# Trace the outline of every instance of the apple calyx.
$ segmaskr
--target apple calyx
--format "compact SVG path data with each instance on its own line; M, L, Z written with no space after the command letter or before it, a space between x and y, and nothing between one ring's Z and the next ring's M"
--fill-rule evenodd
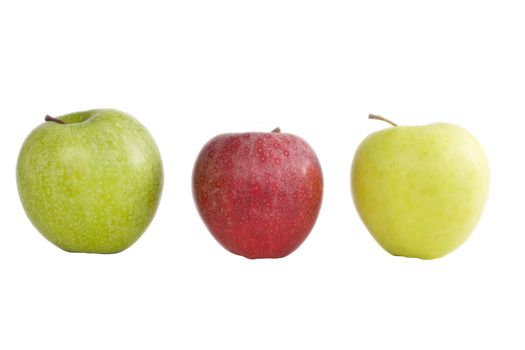
M45 121L49 121L54 122L60 124L64 124L66 123L62 120L55 118L52 117L48 115L45 116Z
M391 121L390 120L378 115L373 114L369 114L368 118L371 119L383 121L388 123L392 125L393 126L398 126L397 124Z
M280 133L281 131L280 127L277 127L270 132L272 133Z

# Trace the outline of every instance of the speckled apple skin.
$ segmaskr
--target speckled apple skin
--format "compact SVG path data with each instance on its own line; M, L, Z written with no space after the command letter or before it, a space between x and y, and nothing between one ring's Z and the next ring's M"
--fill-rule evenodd
M17 181L20 198L28 217L41 234L58 247L71 252L102 253L117 253L131 246L143 233L154 217L160 199L163 183L163 169L159 151L151 135L138 121L128 114L113 109L100 109L69 114L58 118L66 123L45 122L32 131L22 146L17 163Z
M251 259L264 258L280 258L288 255L300 246L313 228L321 207L323 188L323 178L320 163L313 149L301 138L291 134L281 133L242 133L240 134L222 134L210 140L201 151L195 163L193 174L193 193L197 208L208 229L221 245L231 252Z

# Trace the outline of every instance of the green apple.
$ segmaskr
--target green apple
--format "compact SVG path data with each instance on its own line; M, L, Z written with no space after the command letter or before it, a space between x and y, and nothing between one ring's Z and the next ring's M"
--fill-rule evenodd
M112 109L98 109L69 114L58 118L46 117L46 122L34 129L24 142L18 158L17 169L17 181L20 198L27 215L33 224L43 236L60 248L70 252L113 253L125 250L139 238L153 219L160 199L163 183L163 169L159 151L151 135L138 121L128 114Z
M376 132L368 136L357 149L352 166L351 185L355 206L366 227L382 247L393 255L429 259L442 257L460 246L470 235L480 218L487 198L489 185L489 169L486 156L479 142L466 130L453 124L441 123L413 127L399 126L379 116L370 115L370 119L379 119L390 122L394 127Z

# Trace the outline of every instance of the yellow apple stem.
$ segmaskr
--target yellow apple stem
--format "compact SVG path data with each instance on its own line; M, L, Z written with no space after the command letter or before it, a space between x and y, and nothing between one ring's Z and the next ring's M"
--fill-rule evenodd
M392 125L393 126L398 126L397 124L381 116L372 114L369 114L369 119L371 119L383 121L388 123Z
M64 124L66 123L62 120L55 118L52 117L48 115L45 116L45 121L49 121L54 122L60 124Z
M272 133L280 133L281 131L282 130L278 127L277 127L270 132Z

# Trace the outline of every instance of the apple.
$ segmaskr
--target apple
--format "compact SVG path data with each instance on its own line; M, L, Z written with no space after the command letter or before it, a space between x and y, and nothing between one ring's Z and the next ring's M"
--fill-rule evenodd
M394 255L424 259L432 259L442 257L459 247L469 236L480 219L488 195L489 183L489 169L486 156L479 142L466 130L453 124L441 123L415 127L399 126L379 116L370 115L370 119L378 119L390 122L394 126L371 134L358 147L353 160L351 175L351 187L356 208L362 220L372 235L384 249Z
M17 180L19 195L27 216L42 235L57 246L69 252L104 253L117 253L131 246L144 232L154 217L160 199L163 183L163 169L159 151L151 135L138 121L128 114L112 109L98 109L69 114L58 118L46 117L45 122L33 130L22 145L17 164Z
M192 180L194 199L199 213L207 227L218 242L231 252L251 259L266 258L280 258L288 255L300 246L313 228L321 206L323 187L323 179L321 167L316 154L306 141L295 135L283 133L278 128L270 133L255 132L222 134L213 138L203 147L195 163Z

